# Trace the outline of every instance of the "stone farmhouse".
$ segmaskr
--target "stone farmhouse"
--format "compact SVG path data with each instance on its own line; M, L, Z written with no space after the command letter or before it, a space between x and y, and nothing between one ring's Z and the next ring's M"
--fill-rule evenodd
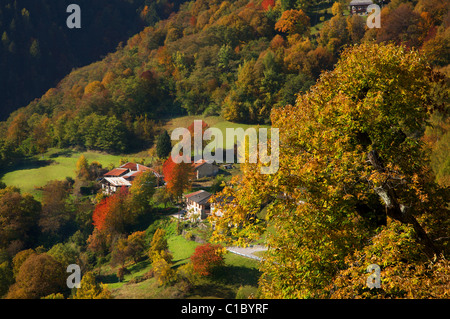
M205 160L204 159L200 159L192 164L194 171L196 179L200 179L200 178L213 176L217 175L219 171L219 167L213 163Z

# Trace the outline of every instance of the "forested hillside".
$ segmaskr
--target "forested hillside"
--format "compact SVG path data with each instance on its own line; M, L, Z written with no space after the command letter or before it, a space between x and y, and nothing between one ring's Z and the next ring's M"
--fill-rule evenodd
M249 123L269 123L270 109L294 103L297 93L307 91L322 71L332 69L343 47L369 41L381 42L386 41L418 48L427 54L429 63L448 73L448 20L447 7L439 1L393 1L382 10L383 29L367 29L364 18L348 14L345 0L323 13L323 2L270 1L215 1L199 0L184 3L178 12L131 37L126 44L100 61L72 72L53 88L26 107L13 113L1 127L0 153L4 162L8 162L8 157L36 154L51 146L66 147L78 146L112 152L122 152L147 147L154 139L155 122L162 117L186 114L222 115L226 120ZM317 32L312 33L311 25L320 22L321 18L330 17ZM101 27L89 26L87 22L82 32L95 32ZM442 134L442 130L434 130L435 134ZM438 142L433 137L431 143Z
M177 10L179 1L119 0L106 1L102 0L93 1L45 0L36 1L32 0L3 0L0 5L0 116L0 120L6 119L13 110L26 105L35 98L39 97L56 84L74 68L86 65L99 59L116 48L120 41L124 41L147 25L151 25L163 18L167 18L172 11ZM66 13L67 6L73 2L81 6L82 29L69 29L66 25L66 20L70 13Z
M32 84L45 93L21 109L12 99L9 103L16 108L0 126L0 170L18 171L28 164L44 165L50 170L61 169L57 179L35 188L37 197L0 181L0 297L13 298L207 297L324 298L447 298L450 294L449 234L450 160L449 106L450 3L438 0L392 0L381 9L381 28L368 29L365 15L349 14L348 1L260 0L195 0L182 2L110 0L81 5L100 9L83 13L83 34L59 29L59 23L65 25L65 5L40 7L34 2L16 1L1 7L2 44L0 67L8 71L1 78L4 86L42 73L42 81L54 81L54 70L84 63L93 56L112 51L100 60L72 70L56 85ZM273 174L261 174L261 163L242 163L220 168L220 176L194 179L192 165L176 163L167 157L172 146L169 136L173 127L189 126L194 118L210 116L227 127L237 124L272 126L280 131L279 169ZM209 214L207 218L179 220L191 188L208 188L215 207L222 214ZM114 190L103 192L102 176L122 174L115 164L103 165L96 159L107 156L130 166L148 165L144 172L131 174L133 183L116 184ZM238 260L225 253L227 246L257 244L266 246L262 261ZM84 276L80 289L68 289L65 267L76 262ZM379 266L381 290L367 285L367 267L373 263ZM28 91L1 90L10 97L27 96ZM115 43L135 28L140 30L119 45ZM130 164L126 157L154 152ZM24 168L22 178L34 179ZM163 172L165 185L159 187L161 178L158 172ZM73 165L72 176L64 175Z

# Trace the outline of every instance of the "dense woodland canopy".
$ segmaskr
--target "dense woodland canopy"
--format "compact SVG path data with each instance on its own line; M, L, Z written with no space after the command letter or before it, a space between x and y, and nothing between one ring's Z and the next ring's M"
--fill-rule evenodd
M86 65L98 60L104 55L114 50L120 41L124 41L147 25L151 25L163 18L167 18L172 11L177 9L179 1L120 0L96 1L43 0L39 1L29 0L4 0L0 5L0 88L0 120L6 119L11 111L26 105L35 98L39 97L56 84L74 68ZM69 29L66 25L66 20L70 13L66 13L67 6L73 3L77 4L81 7L82 29Z
M449 4L440 0L392 1L381 10L381 29L368 29L364 17L348 14L347 1L338 1L330 8L329 1L278 0L108 1L96 1L83 15L83 34L69 33L52 24L67 16L55 17L56 8L65 12L65 1L58 1L57 8L42 0L44 10L33 1L18 0L1 6L0 85L5 88L1 102L13 111L0 126L0 167L12 167L27 157L38 155L52 147L88 149L120 154L147 149L160 137L168 138L159 121L181 115L219 115L229 121L250 124L268 124L280 128L281 148L279 173L262 177L256 165L243 165L243 174L224 188L224 198L234 198L228 212L216 225L215 240L244 244L267 231L268 257L262 264L259 286L263 297L286 298L330 297L445 298L449 293L448 237L449 231L448 206L450 179L448 97L450 22ZM157 211L149 197L164 205L183 193L187 169L177 171L169 161L165 167L172 179L184 184L173 185L171 194L147 186L155 182L151 174L142 176L129 191L123 190L108 198L98 195L94 200L82 195L85 190L93 191L103 168L98 163L79 158L76 178L50 182L42 188L42 200L0 183L0 297L37 298L61 292L66 297L71 293L60 286L61 274L55 272L55 286L29 291L23 283L34 279L32 287L41 287L41 281L27 274L26 269L51 270L75 261L87 272L109 257L118 266L143 254L141 221ZM160 231L153 229L144 236L153 235L162 248L150 253L159 282L174 282L171 257ZM384 280L382 291L369 290L365 284L367 262L382 265ZM104 298L110 296L90 275L83 278L91 289L78 294ZM97 62L73 70L54 86L54 82L74 67L83 65L107 52L111 52ZM21 104L42 93L46 93L20 109ZM40 81L34 81L26 74L39 74ZM117 42L138 31L123 44ZM265 218L256 217L265 206ZM105 43L98 46L98 37L105 37ZM37 18L37 12L48 16ZM29 24L16 22L29 19ZM41 36L42 30L52 30Z
M389 41L417 48L427 53L431 64L446 71L448 62L448 17L445 6L438 1L426 0L415 2L393 1L382 10L383 29L367 29L363 17L342 15L343 5L335 7L331 17L320 30L313 33L310 25L319 23L317 9L321 9L321 2L283 1L198 1L182 3L178 12L133 36L123 45L100 61L73 71L54 87L25 107L11 114L7 121L0 125L1 136L0 145L1 163L6 164L14 158L40 153L53 146L62 147L82 146L86 148L120 153L145 148L153 143L159 118L184 114L222 115L227 120L244 123L270 123L270 109L294 103L297 93L307 91L323 70L331 70L343 47L369 41ZM94 32L102 28L88 25L90 18L88 13L83 32ZM51 51L45 50L42 42L41 57L49 59ZM144 17L152 12L145 6L139 14ZM16 76L22 80L24 72L11 68ZM79 49L76 56L83 56L83 49ZM14 39L14 35L8 35L8 43ZM55 63L42 63L47 67ZM71 43L83 43L66 39ZM83 44L84 51L90 45ZM5 9L3 14L13 11ZM5 82L12 82L1 76ZM121 7L111 4L116 9Z

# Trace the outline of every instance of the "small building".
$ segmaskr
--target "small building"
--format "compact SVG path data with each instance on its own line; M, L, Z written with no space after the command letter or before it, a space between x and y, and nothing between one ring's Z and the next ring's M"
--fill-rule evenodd
M143 165L129 162L118 167L104 174L100 182L101 183L103 192L107 195L111 195L120 189L120 187L130 187L136 177L143 172L150 170L152 171L156 178L156 186L161 186L164 182L164 177L153 169Z
M372 4L373 4L373 1L369 0L352 0L349 5L351 14L367 14L367 7Z
M124 178L122 177L103 177L100 182L102 186L102 190L104 194L109 195L110 195L118 191L122 187L127 187L127 188L131 186L131 183Z
M218 166L211 162L202 159L192 163L196 179L199 179L203 177L207 177L214 176L218 174L219 170Z
M186 217L192 220L203 220L209 215L211 210L209 200L212 194L204 190L201 190L185 195L184 196L186 204Z

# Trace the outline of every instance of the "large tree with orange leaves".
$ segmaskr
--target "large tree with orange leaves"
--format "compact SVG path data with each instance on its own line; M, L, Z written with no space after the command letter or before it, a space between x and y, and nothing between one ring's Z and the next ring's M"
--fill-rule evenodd
M191 184L191 180L194 176L193 168L191 163L186 163L182 162L178 164L173 161L172 157L170 157L163 163L163 170L164 178L166 182L166 189L173 197L177 199L181 197L184 191L190 188Z
M98 231L111 234L115 232L122 233L124 230L126 225L132 222L130 218L132 215L127 204L129 199L128 190L123 186L120 191L111 196L104 198L96 207L93 213L93 224Z
M279 170L273 175L260 175L258 164L243 165L243 174L221 193L221 198L234 198L221 209L223 215L216 218L213 238L222 241L229 239L229 244L239 244L268 224L275 230L267 233L268 250L261 264L260 288L264 297L275 298L306 298L351 297L404 298L417 295L423 298L445 298L448 294L450 268L447 261L449 252L448 236L450 227L448 203L449 191L438 186L429 167L429 154L420 138L432 112L437 106L433 93L433 85L437 78L424 57L417 51L393 45L379 45L370 43L348 48L342 55L334 70L323 74L315 86L307 93L298 97L295 105L272 110L272 126L280 128ZM368 275L365 269L374 262L381 267L381 289L371 291L365 284ZM265 203L266 220L259 220L261 208Z
M275 29L282 32L287 33L290 35L297 34L303 34L309 30L310 24L310 18L301 10L297 10L291 9L293 10L287 10L283 12L281 17L275 25Z

